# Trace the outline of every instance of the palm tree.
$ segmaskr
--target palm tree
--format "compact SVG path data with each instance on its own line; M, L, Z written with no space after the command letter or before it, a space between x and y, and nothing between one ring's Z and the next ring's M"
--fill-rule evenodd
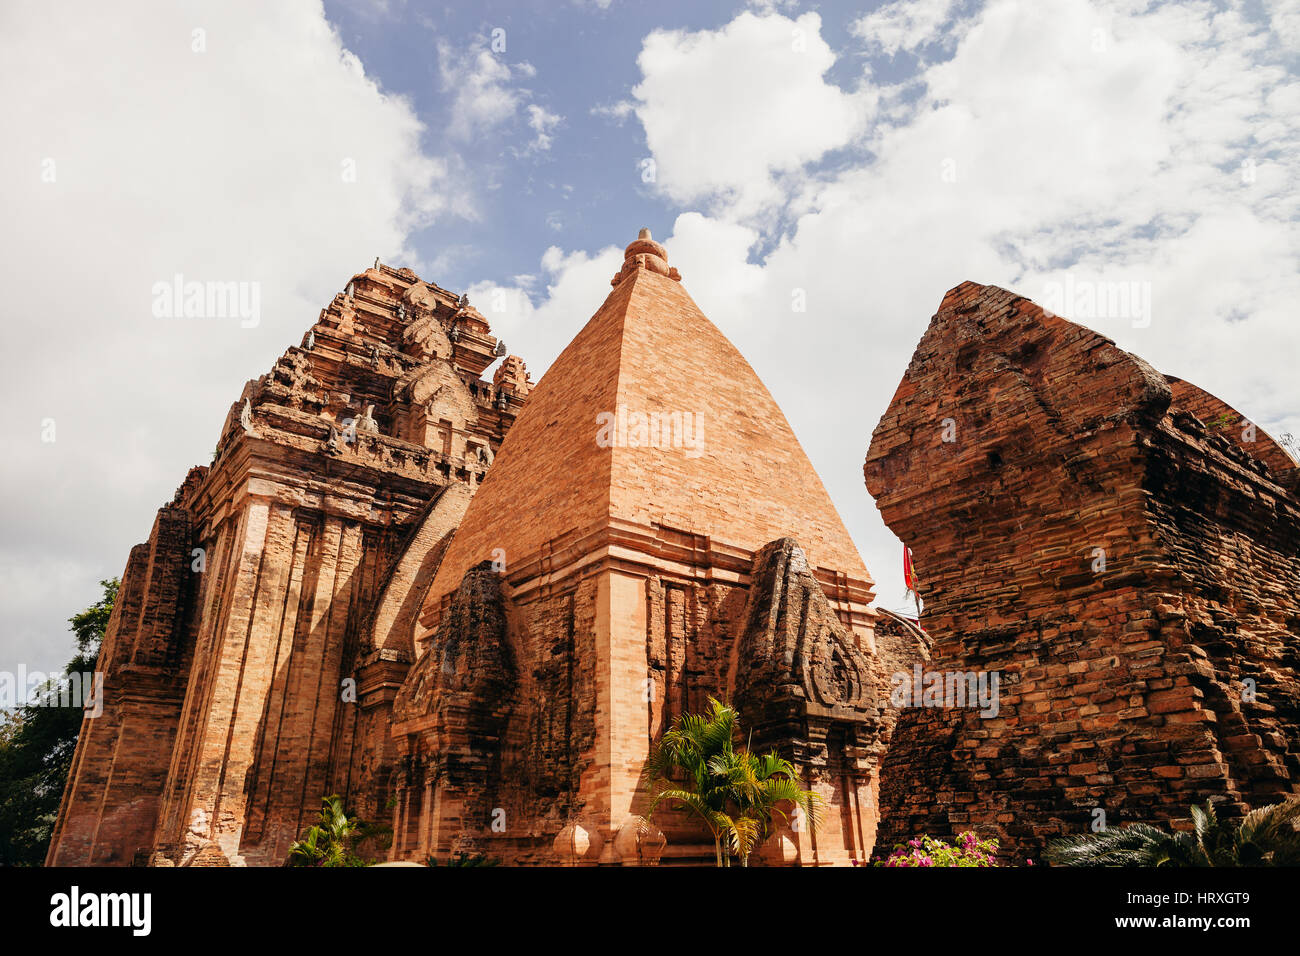
M301 839L292 843L285 866L341 867L366 865L366 861L356 854L355 845L366 838L385 832L386 828L373 826L347 814L342 798L336 795L324 798L318 822L307 830Z
M1093 834L1063 838L1052 842L1044 855L1049 862L1069 866L1206 866L1223 867L1246 866L1300 866L1300 798L1291 798L1285 802L1260 808L1237 820L1220 820L1209 799L1203 807L1192 805L1193 832L1168 833L1153 826L1138 824Z
M735 751L733 742L738 733L738 716L734 709L710 697L707 715L684 714L676 718L651 756L649 768L657 786L648 815L652 815L662 800L671 800L686 807L703 821L714 840L717 866L729 866L733 852L745 867L751 852L770 833L773 816L787 817L781 805L788 802L803 810L805 816L815 828L820 805L816 794L799 787L797 772L790 762L772 753L759 757L747 749Z

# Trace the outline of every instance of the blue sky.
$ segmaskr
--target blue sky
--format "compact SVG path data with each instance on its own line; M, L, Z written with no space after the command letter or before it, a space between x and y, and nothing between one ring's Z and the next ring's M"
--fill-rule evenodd
M126 20L105 3L16 0L0 8L0 106L0 201L13 227L0 238L4 469L0 471L1 670L60 667L73 647L65 619L95 599L98 579L118 574L191 465L206 462L245 380L264 374L337 290L377 255L470 296L537 378L603 301L625 245L643 225L664 241L689 293L747 357L785 412L875 576L880 605L905 608L899 544L879 520L860 471L870 437L944 291L968 279L1008 286L1114 338L1119 346L1220 396L1273 435L1300 434L1300 321L1300 6L1292 0L912 0L880 4L563 2L505 3L154 1ZM259 321L160 319L151 312L151 288L174 276L258 284ZM1143 292L1113 314L1066 294L1122 286ZM46 422L57 422L57 441L42 441Z
M441 72L473 50L491 49L493 31L504 30L505 50L495 55L507 66L531 65L536 76L521 76L518 83L534 92L529 101L564 117L549 149L515 157L535 136L521 110L508 121L456 146L458 155L487 189L475 195L477 221L466 222L453 238L435 224L413 236L412 243L427 259L442 264L440 282L460 287L485 278L504 279L536 270L539 252L560 238L586 248L611 241L610 224L666 221L673 210L650 190L638 188L638 161L646 155L644 135L635 126L619 125L591 114L591 110L624 99L639 77L636 65L642 35L659 26L694 29L726 21L729 5L708 3L610 8L549 3L485 3L424 11L405 3L382 9L328 2L325 10L347 44L385 88L409 97L415 112L428 124L430 145L454 122L455 90L447 90Z
M582 248L597 247L621 238L635 222L663 229L683 208L641 181L641 162L649 156L644 130L635 122L617 122L593 112L628 100L642 75L636 64L644 37L654 31L708 31L727 24L746 5L733 2L687 2L644 4L547 3L543 2L424 5L394 1L385 4L326 2L324 11L344 42L385 90L406 97L427 128L426 145L433 153L456 120L456 88L447 89L443 71L455 72L465 59L484 49L516 74L513 86L526 90L514 116L472 138L456 141L456 153L485 189L474 196L476 219L459 225L452 237L439 223L415 233L410 242L425 260L438 265L440 283L456 286L535 272L540 251L557 242ZM818 3L823 35L847 37L849 24L864 12L862 3ZM526 105L536 105L562 117L549 149L527 151L535 132L527 126ZM853 56L841 59L827 74L830 81L852 80L862 61ZM498 53L492 42L496 30L504 31L504 50ZM886 73L900 74L902 69L886 62Z

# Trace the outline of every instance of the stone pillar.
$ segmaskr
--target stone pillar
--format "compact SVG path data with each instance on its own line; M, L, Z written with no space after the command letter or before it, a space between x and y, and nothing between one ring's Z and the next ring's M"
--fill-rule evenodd
M597 827L603 844L601 862L616 862L613 837L625 819L636 812L647 748L647 732L651 716L646 647L646 578L613 571L602 574L598 584L596 628L598 725L596 743L598 763L588 777L584 777L582 795L592 823Z

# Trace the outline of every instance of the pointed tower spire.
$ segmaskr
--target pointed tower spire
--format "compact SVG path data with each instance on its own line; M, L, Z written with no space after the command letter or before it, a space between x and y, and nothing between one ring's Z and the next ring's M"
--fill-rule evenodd
M500 547L513 556L514 565L544 551L550 542L567 532L630 522L659 537L667 527L706 536L714 543L753 552L779 537L796 537L826 581L844 581L844 606L866 621L872 580L820 480L776 403L741 354L699 309L668 265L668 252L643 228L626 250L624 264L607 299L533 389L450 546L429 593L429 612L436 618L439 603L457 589L465 571Z
M644 230L626 249L625 263L604 303L531 391L453 536L428 590L420 620L432 660L464 636L464 621L482 616L465 610L465 598L487 594L481 577L492 568L493 598L520 674L539 675L565 646L577 673L593 675L574 693L574 736L564 738L584 767L573 804L585 807L583 824L603 839L600 862L615 862L613 841L644 804L644 763L655 736L703 692L727 694L726 650L744 622L722 623L720 602L748 587L757 556L772 544L798 556L803 580L822 589L816 600L867 648L873 639L872 582L853 542L784 416L749 364L688 296L662 247ZM487 719L504 705L496 696L471 702L485 721L480 738L501 732ZM420 732L414 715L397 730ZM520 701L540 691L519 686ZM514 381L526 378L521 362ZM702 675L695 668L722 668Z

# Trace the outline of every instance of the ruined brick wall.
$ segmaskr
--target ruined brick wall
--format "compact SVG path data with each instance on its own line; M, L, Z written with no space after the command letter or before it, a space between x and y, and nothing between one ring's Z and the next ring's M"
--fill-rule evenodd
M655 739L681 714L706 712L709 696L725 695L734 676L732 672L734 642L743 629L747 589L718 583L700 584L656 575L647 580L647 618L646 637L650 708L649 735Z
M496 791L496 804L506 813L506 823L517 822L518 830L508 826L502 837L514 843L513 858L520 863L553 863L552 840L569 821L585 814L580 782L596 761L596 647L597 583L588 576L556 593L524 605L510 605L510 640L521 662L520 705L511 716L501 757L502 780Z
M1294 466L1261 430L1256 445L1219 434L1178 403L1167 379L1102 336L1048 313L1007 290L965 283L945 296L872 440L865 468L867 485L891 530L913 549L925 602L923 624L934 642L929 671L1000 674L1001 694L997 716L981 717L972 709L915 708L903 711L883 770L881 850L920 832L949 836L972 826L999 837L1010 855L1036 855L1051 836L1084 831L1101 808L1109 825L1186 818L1188 804L1217 794L1230 814L1300 789L1300 503L1294 495Z

